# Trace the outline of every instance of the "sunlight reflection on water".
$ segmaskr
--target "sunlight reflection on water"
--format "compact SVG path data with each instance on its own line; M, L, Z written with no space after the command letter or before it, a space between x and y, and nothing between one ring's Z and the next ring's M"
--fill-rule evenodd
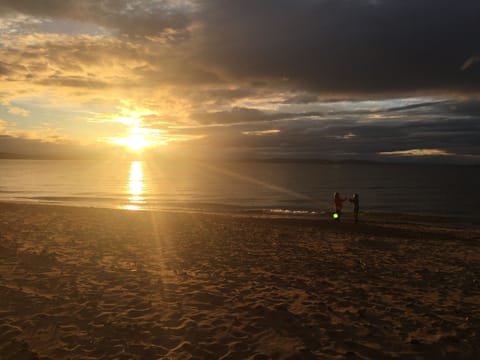
M130 203L124 206L124 209L131 210L141 210L145 204L144 191L144 177L143 166L142 161L132 161L130 167L129 176L128 187L127 191L129 196L128 199Z
M477 191L480 175L480 168L472 166L455 166L380 164L254 163L245 162L213 163L170 161L163 159L122 159L116 160L10 160L0 160L0 201L15 201L35 203L56 204L136 210L172 210L262 213L276 213L301 216L314 212L329 212L332 207L332 195L335 190L346 196L357 191L361 197L361 211L456 216L477 223L480 218ZM345 210L352 211L349 203Z

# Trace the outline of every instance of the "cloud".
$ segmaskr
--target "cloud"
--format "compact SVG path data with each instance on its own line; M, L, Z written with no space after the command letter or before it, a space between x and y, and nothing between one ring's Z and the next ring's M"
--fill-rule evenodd
M267 130L249 131L243 131L242 134L245 135L263 136L268 135L272 135L280 133L281 131L277 129L270 129L272 130Z
M306 104L315 103L319 101L319 96L314 94L304 93L302 94L293 96L288 98L283 101L286 104Z
M295 157L373 157L406 149L440 149L459 156L479 154L480 91L479 52L478 1L466 0L458 4L445 0L406 1L394 0L372 1L331 0L198 1L194 0L83 0L2 0L0 4L0 46L1 116L9 121L39 123L51 117L57 129L73 128L77 124L92 126L91 133L99 137L113 136L128 130L127 121L114 130L103 120L123 116L136 107L152 111L139 117L138 123L144 128L161 130L182 142L186 149L189 139L210 154L225 150L237 154L256 154ZM19 108L31 110L28 120L14 115L28 115ZM49 100L36 107L31 104L40 100Z
M5 120L1 119L0 120L0 135L4 134L5 129L7 125L7 122Z
M24 133L20 135L0 135L0 152L3 156L7 154L10 156L23 156L35 158L53 158L57 159L82 158L94 158L116 154L111 147L100 144L85 146L79 145L72 142L64 140L61 136L49 135L33 133Z
M184 54L181 49L169 49L152 42L140 43L123 39L85 35L79 36L56 34L36 34L32 35L19 35L10 40L9 46L0 47L0 78L11 85L4 90L12 94L29 92L33 94L47 91L51 92L79 94L78 90L83 90L82 95L93 97L102 97L104 90L119 92L118 99L125 96L121 93L138 94L138 98L150 99L160 92L171 91L179 92L191 91L191 98L196 97L200 86L206 86L205 95L210 91L209 86L218 86L221 82L217 75L201 65L190 62L188 54ZM236 91L226 90L224 96L233 97L248 93L248 89L241 89ZM225 88L220 85L218 93ZM192 86L197 87L192 91ZM135 93L130 90L136 89Z
M453 102L448 103L442 102L424 107L407 108L402 111L398 109L395 119L369 121L370 114L381 114L388 110L383 108L368 112L352 109L350 115L342 108L340 117L334 112L328 113L321 118L297 115L284 119L268 119L268 114L256 114L253 121L241 122L223 122L229 125L213 127L207 125L194 128L188 127L177 130L186 133L207 133L208 137L196 142L195 148L213 152L223 152L240 157L270 157L340 159L359 159L372 160L384 158L387 153L400 155L399 151L414 149L436 149L452 155L448 157L453 161L478 158L480 154L480 117L459 115L465 106L474 107L475 101ZM441 153L429 152L433 156ZM273 128L276 133L270 133Z
M422 156L451 156L455 154L453 154L448 152L440 149L410 149L408 150L403 150L386 152L382 152L378 153L381 155L394 156L415 156L413 157Z
M154 1L139 0L135 1L121 0L114 1L104 0L46 0L42 1L30 0L17 1L13 0L3 0L0 4L0 14L19 13L46 19L66 19L95 24L109 28L123 35L136 36L141 36L165 34L169 37L183 36L189 23L193 4L188 1L176 1L172 0Z
M320 111L302 112L291 112L269 111L265 111L253 108L248 108L234 107L230 110L214 112L199 112L191 114L191 119L197 123L203 125L228 125L241 123L258 122L269 122L287 120L304 119L315 118L326 115L325 113Z
M396 96L412 92L435 93L479 92L480 78L477 73L469 74L458 70L465 58L478 49L477 40L480 35L480 29L477 25L479 6L476 0L467 0L454 4L447 0L405 1L392 0L373 3L364 1L333 0L317 1L243 1L233 4L218 0L213 0L206 3L202 13L204 46L202 55L209 61L238 79L261 79L275 84L306 89L332 95L369 96Z
M390 0L380 2L339 0L310 1L266 0L261 2L250 0L233 3L220 0L212 0L207 2L166 0L160 1L136 0L103 1L49 0L40 2L35 0L3 0L0 7L6 17L19 13L41 19L68 20L96 24L112 31L107 34L122 42L126 40L138 51L135 57L140 63L135 72L139 80L155 84L180 82L198 85L225 82L224 88L262 87L298 91L289 101L300 104L312 103L321 94L332 98L404 96L413 92L427 94L478 93L480 89L480 75L474 65L478 60L478 47L476 39L480 36L480 30L477 25L479 6L477 0L464 0L459 5L447 0L404 1ZM96 63L101 55L131 60L132 51L124 48L114 54L74 43L66 58L76 55L77 61L73 65L87 65L89 61ZM7 71L2 64L0 73Z
M31 113L27 110L22 108L16 107L9 107L8 110L9 113L12 114L24 117L28 117L30 114Z
M0 62L0 76L5 75L7 75L9 73L8 64Z
M204 124L223 124L259 121L271 120L273 118L261 110L245 108L234 108L227 111L214 112L208 113L197 113L192 115L192 118L199 123Z
M333 137L336 139L347 140L354 138L356 135L354 133L350 132L347 133L343 135L339 135Z
M466 70L471 67L475 65L480 62L480 55L477 54L470 57L465 61L461 67L461 70Z

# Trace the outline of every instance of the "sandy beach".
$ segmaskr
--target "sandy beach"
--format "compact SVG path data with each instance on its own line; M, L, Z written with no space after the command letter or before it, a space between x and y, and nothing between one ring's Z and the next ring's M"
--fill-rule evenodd
M477 227L455 228L442 224L370 221L354 224L350 220L338 223L329 220L245 217L237 216L130 211L2 203L0 207L0 359L319 359L440 359L472 359L480 357L480 231Z

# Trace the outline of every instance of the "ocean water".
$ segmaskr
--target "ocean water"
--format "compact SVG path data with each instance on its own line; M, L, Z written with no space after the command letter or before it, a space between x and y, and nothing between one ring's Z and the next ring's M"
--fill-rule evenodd
M142 161L40 160L0 160L0 200L129 209L133 210L150 209L211 212L285 214L293 216L312 216L331 211L333 194L336 190L346 197L357 191L360 195L360 211L449 216L478 222L480 218L479 201L480 168L463 166L360 164L262 163L221 163L211 164L204 162L160 161L151 159ZM344 208L348 211L351 206L347 203Z

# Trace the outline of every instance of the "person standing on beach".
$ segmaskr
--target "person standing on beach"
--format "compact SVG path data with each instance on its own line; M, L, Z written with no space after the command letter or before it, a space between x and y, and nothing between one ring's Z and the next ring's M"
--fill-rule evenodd
M340 197L340 193L336 192L334 194L334 207L335 209L334 218L337 222L340 218L343 205L343 202L347 200L346 198L342 198Z
M352 197L348 200L352 203L353 203L354 209L354 218L356 224L358 222L359 204L359 197L358 193L354 193Z

